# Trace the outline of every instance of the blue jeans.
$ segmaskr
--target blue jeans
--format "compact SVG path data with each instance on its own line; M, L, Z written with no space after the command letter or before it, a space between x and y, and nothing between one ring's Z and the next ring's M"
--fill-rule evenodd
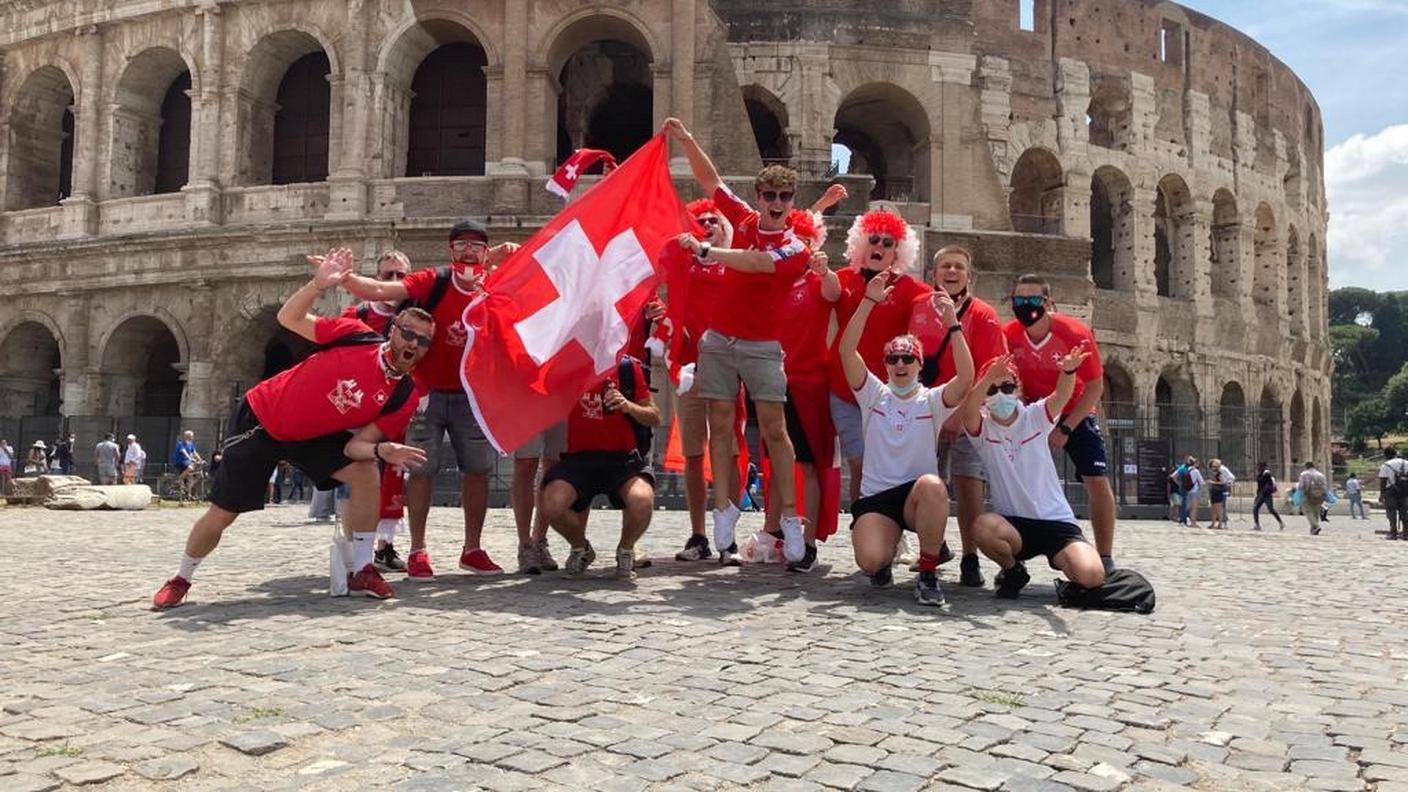
M1348 496L1350 504L1351 519L1355 517L1356 508L1360 519L1367 519L1362 500L1362 494L1353 494Z

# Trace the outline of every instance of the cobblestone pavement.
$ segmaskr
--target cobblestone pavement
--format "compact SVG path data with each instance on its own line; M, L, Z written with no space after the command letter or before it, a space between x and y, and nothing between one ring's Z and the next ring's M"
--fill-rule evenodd
M903 570L894 589L871 591L840 541L823 547L821 569L805 578L760 565L736 569L673 561L687 524L681 514L660 512L644 546L657 561L634 585L615 581L604 568L588 579L464 576L452 571L458 517L444 508L432 516L432 543L442 576L434 583L398 585L399 599L383 602L326 597L326 525L307 525L297 507L283 507L242 520L199 572L189 605L161 615L146 610L153 590L172 572L195 508L107 515L0 509L12 577L0 643L0 788L12 792L94 783L117 789L734 789L992 790L1235 789L1408 790L1408 543L1390 543L1341 517L1312 539L1298 517L1289 531L1253 534L1245 517L1228 533L1193 531L1151 522L1123 524L1119 558L1155 581L1160 605L1151 617L1057 609L1045 569L1015 604L947 585L951 608L945 615L915 605ZM513 559L511 517L492 513L488 547L506 566ZM616 515L593 515L602 568L610 566Z

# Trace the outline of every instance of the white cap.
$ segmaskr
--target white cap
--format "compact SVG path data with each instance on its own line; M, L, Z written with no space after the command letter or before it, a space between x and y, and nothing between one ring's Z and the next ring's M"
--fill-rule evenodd
M129 434L126 436L126 440L131 441L133 441L137 439L135 434Z

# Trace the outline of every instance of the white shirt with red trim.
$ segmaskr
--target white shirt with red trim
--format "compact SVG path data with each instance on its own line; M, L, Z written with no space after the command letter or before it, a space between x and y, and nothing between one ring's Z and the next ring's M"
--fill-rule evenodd
M1055 424L1055 417L1048 414L1046 398L1018 408L1019 414L1011 425L1004 426L991 419L984 406L979 434L970 437L983 461L989 485L990 496L994 511L1001 515L1070 523L1077 522L1065 495L1048 444L1048 437Z
M864 445L864 458L860 495L867 496L913 481L926 474L938 475L937 458L938 429L956 409L945 405L943 400L944 386L932 389L920 386L914 395L906 399L899 398L872 373L867 373L865 384L854 393L861 410Z

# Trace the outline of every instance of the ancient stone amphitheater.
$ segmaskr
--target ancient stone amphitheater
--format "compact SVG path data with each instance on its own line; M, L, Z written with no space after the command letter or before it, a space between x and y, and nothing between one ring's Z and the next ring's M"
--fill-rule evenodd
M1283 468L1329 450L1322 118L1308 88L1262 45L1226 25L1173 3L1148 0L811 0L783 4L733 0L522 0L8 0L0 11L0 412L11 443L50 438L64 420L87 449L101 428L146 428L150 452L184 423L211 440L233 397L302 351L273 322L278 303L306 274L304 253L347 243L369 262L384 247L405 249L419 266L443 262L448 222L461 213L485 217L500 238L523 238L561 205L543 186L544 176L572 149L586 144L628 154L670 114L685 118L725 170L745 183L761 161L787 161L806 175L805 199L835 176L852 188L833 223L841 227L872 201L889 201L922 229L926 249L957 240L977 250L980 294L997 298L1020 271L1047 272L1061 307L1094 324L1106 352L1106 422L1118 434L1116 463L1133 464L1136 438L1168 437L1175 451L1219 452L1244 469L1259 456ZM846 173L836 175L837 146L850 152Z

